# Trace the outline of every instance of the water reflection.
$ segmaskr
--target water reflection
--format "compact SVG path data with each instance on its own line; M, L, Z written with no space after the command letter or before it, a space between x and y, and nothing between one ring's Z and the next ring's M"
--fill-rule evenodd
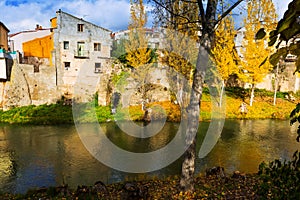
M203 172L205 168L217 165L223 166L227 171L231 172L238 169L238 170L246 172L257 172L259 164L263 161L270 161L276 158L283 160L289 160L293 152L298 149L299 145L295 140L296 134L295 126L289 127L289 121L267 120L226 120L224 128L221 137L218 142L218 143L205 159L198 159L198 170Z
M144 174L133 174L123 173L112 169L100 163L88 153L78 135L74 126L14 126L6 125L0 127L0 190L5 191L21 193L26 192L29 188L60 185L67 182L71 187L75 187L79 184L92 184L97 181L100 180L106 183L118 182L128 179L135 179L140 177L144 177ZM268 161L278 158L285 160L289 158L299 145L295 142L296 134L296 126L289 127L289 121L263 120L227 120L220 138L216 145L208 155L202 159L197 159L197 172L203 172L206 168L218 165L223 166L228 171L239 170L245 172L256 172L258 166L263 160ZM167 123L161 132L150 138L136 138L122 133L115 123L107 123L102 125L109 139L120 147L129 151L138 152L148 152L162 148L172 140L178 129L179 124ZM181 164L180 159L161 170L146 174L150 176L162 176L180 173ZM210 123L206 122L200 124L198 136L199 140L198 147L198 152L209 124ZM85 125L84 129L88 132L93 131L89 125ZM115 155L110 155L113 160Z

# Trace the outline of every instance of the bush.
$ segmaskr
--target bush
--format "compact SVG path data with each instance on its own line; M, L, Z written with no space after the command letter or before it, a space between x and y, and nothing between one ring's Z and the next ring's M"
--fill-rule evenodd
M292 161L282 163L281 161L277 160L270 162L269 165L265 163L260 164L258 173L261 177L262 182L258 188L258 194L262 197L266 198L279 199L298 199L300 196L300 152L296 151L293 156Z

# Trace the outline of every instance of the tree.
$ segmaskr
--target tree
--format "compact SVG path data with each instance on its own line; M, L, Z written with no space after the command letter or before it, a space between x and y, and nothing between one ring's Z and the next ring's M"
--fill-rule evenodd
M222 96L224 88L230 76L234 74L238 74L238 56L236 51L234 39L235 39L236 31L234 28L234 24L232 16L228 16L225 18L219 23L217 28L215 32L216 36L215 37L216 42L214 47L212 50L212 60L214 63L221 77L222 81L222 88L221 88L219 104L220 106L222 103Z
M272 55L267 57L266 60L268 60L274 65L280 65L281 60L286 58L287 54L290 53L297 56L296 67L295 73L300 71L300 61L299 57L300 53L300 41L296 39L299 38L300 30L300 0L293 0L289 5L287 10L284 14L283 18L279 22L274 30L270 34L268 45L271 46L276 46L277 51ZM299 179L293 177L299 177L299 170L300 164L299 160L300 156L300 151L296 150L290 162L286 163L287 162L282 163L277 160L269 164L270 168L263 167L264 176L271 174L274 178L276 182L280 182L289 181L289 188L295 188L295 190L291 190L283 195L282 194L282 198L286 198L287 196L292 199L292 198L296 198L300 195L297 193L299 190ZM290 115L290 126L297 122L300 123L300 103L298 103L295 108ZM256 39L263 39L266 35L266 30L263 28L256 33ZM296 141L299 142L300 140L300 125L298 125L297 132L297 136ZM288 175L282 172L284 171L288 171ZM286 44L282 46L279 45L283 42ZM277 197L281 198L280 193ZM270 187L272 190L272 184Z
M147 21L147 18L145 10L143 3L143 0L137 0L137 2L133 2L133 0L131 0L131 9L130 7L131 20L128 27L129 31L129 38L127 42L125 43L125 47L127 54L126 58L128 61L129 65L135 68L137 68L146 64L150 61L151 57L150 55L151 53L150 49L148 49L148 40L147 40L144 27Z
M185 109L188 105L189 101L189 95L188 85L190 84L192 77L192 72L195 68L195 64L197 56L197 48L196 43L197 39L196 30L195 24L191 24L187 23L186 17L196 17L194 16L188 16L191 14L191 10L197 12L196 4L191 4L177 0L175 0L172 5L169 5L169 8L173 10L173 12L181 15L182 17L179 18L172 15L165 25L165 34L162 52L162 56L161 58L162 64L166 65L172 68L174 70L168 70L168 77L171 90L172 91L176 92L177 100L181 108L183 116L185 116Z
M253 105L255 84L262 82L263 78L268 74L273 67L268 61L264 62L265 56L271 54L273 48L266 45L267 41L267 37L265 40L255 40L255 35L263 26L268 33L276 27L276 15L274 5L271 0L247 0L247 16L244 21L245 26L245 30L243 44L243 49L241 50L242 56L242 70L239 75L242 80L247 83L251 83L251 91L250 106Z
M137 80L141 81L140 89L142 94L143 102L146 97L146 79L148 75L150 68L151 55L152 55L151 49L148 48L148 41L146 37L145 29L144 27L147 21L147 17L143 3L143 0L136 0L135 2L131 0L131 7L130 9L131 19L128 27L129 31L129 36L128 40L125 44L126 54L126 58L127 62L130 66L134 68L133 78Z
M275 66L276 66L281 58L286 58L287 54L290 53L299 57L300 53L300 41L296 39L298 38L300 33L300 19L299 15L300 11L300 0L293 0L289 5L287 10L284 14L283 18L279 21L276 27L270 32L269 37L268 46L276 46L277 51L271 55L266 57L266 59ZM256 39L264 39L267 34L267 30L263 27L256 34ZM300 59L297 59L295 72L300 72ZM281 46L279 46L283 43L286 43Z
M186 130L186 144L188 147L184 155L184 160L182 166L182 173L180 183L182 190L188 192L192 192L194 189L194 176L196 152L196 144L197 138L196 138L199 122L199 115L205 74L208 66L208 62L207 57L213 47L214 35L214 29L217 24L239 4L243 0L239 0L217 18L216 20L218 0L207 0L206 9L204 9L204 5L202 0L187 0L182 2L186 2L190 4L197 5L197 12L190 12L191 16L196 16L191 19L187 18L187 23L197 25L197 32L202 33L199 37L199 46L195 72L193 73L192 84L192 89L189 106L187 110L188 114L188 126ZM153 0L159 7L155 13L160 14L157 19L166 20L170 19L170 16L181 17L181 16L173 12L170 5L172 5L173 1L159 0Z
M279 21L276 27L271 31L269 35L270 35L268 43L269 46L276 46L277 51L273 54L271 56L267 56L265 60L267 60L274 65L280 64L280 60L286 58L287 54L290 53L297 56L296 67L295 72L300 72L300 58L299 60L300 52L300 41L296 39L299 38L300 30L300 0L293 0L288 6L288 10L284 14L283 18ZM290 117L291 118L290 123L291 125L298 121L300 123L300 104L298 103L295 109L291 112ZM255 35L256 39L264 39L267 34L267 30L263 27ZM300 142L300 126L299 124L297 132L298 136L297 137L297 142ZM281 47L280 44L285 41L285 45Z

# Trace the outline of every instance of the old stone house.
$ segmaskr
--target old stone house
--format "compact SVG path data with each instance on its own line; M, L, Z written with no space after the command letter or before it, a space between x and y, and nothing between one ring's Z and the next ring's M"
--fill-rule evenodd
M0 98L4 109L11 107L29 105L33 104L38 105L46 103L54 103L63 97L70 99L75 99L78 101L88 101L99 89L101 77L110 72L110 54L112 42L111 35L111 31L103 28L59 10L56 12L56 16L50 20L52 26L48 29L37 28L35 31L26 31L11 35L10 40L12 46L16 51L22 43L22 49L20 49L20 54L22 58L22 63L15 62L12 71L12 80L6 84L2 84L0 89L3 91Z
M81 101L85 101L93 94L97 91L97 83L102 73L109 73L110 67L110 54L112 42L111 31L86 21L81 18L78 18L60 10L56 12L56 17L51 19L51 27L53 31L54 48L52 52L53 63L55 63L56 73L57 71L56 83L58 88L65 97L76 98Z

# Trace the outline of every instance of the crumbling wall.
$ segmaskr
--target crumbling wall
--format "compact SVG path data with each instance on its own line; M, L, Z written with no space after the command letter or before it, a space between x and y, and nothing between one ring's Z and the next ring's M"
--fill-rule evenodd
M36 73L34 71L34 66L25 64L19 64L15 62L12 68L11 80L0 84L0 100L2 108L6 110L13 107L17 107L31 105L36 105L56 103L57 100L61 98L61 92L57 91L56 82L56 75L54 67L44 66L40 66L40 72Z

